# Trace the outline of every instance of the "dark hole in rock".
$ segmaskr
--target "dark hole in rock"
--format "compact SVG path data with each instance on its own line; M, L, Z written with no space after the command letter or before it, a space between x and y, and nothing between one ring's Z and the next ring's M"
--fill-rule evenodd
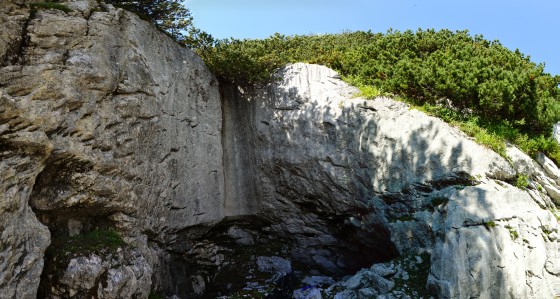
M39 221L48 227L51 235L51 243L44 254L44 263L37 298L67 297L78 298L90 298L97 296L96 288L100 285L106 286L107 273L100 273L92 289L79 289L74 294L62 281L64 273L72 259L78 257L88 257L92 254L104 257L115 252L119 248L125 248L126 244L115 228L117 224L109 218L116 211L111 208L103 207L84 185L83 180L93 168L91 163L66 153L57 153L48 160L44 169L37 177L30 198L30 204ZM87 199L82 201L73 201L72 197Z
M167 247L167 256L163 259L162 273L158 273L160 281L165 276L158 291L170 295L176 294L181 298L215 298L220 296L236 294L241 291L249 284L269 285L269 292L273 292L274 279L278 279L282 273L268 273L259 271L258 260L264 258L274 258L290 264L290 270L302 278L308 275L325 275L337 278L352 274L357 270L366 267L370 267L373 263L386 261L396 257L397 253L389 238L388 231L380 224L375 224L367 229L358 228L348 222L348 217L338 217L327 222L331 233L328 237L321 234L292 234L288 232L278 231L274 222L257 216L229 217L212 227L199 226L187 229L179 233L174 245Z

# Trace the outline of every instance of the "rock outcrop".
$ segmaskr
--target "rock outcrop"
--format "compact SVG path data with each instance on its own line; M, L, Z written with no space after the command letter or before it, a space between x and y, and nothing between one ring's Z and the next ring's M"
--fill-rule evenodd
M43 253L50 242L48 226L53 239L83 234L95 228L116 229L144 256L138 268L149 269L156 263L157 244L164 244L174 239L174 233L192 225L217 221L225 217L221 138L221 110L218 83L198 57L132 14L111 6L88 0L62 3L73 10L67 13L56 9L31 9L23 2L3 0L0 9L1 28L0 47L1 67L0 76L0 137L2 180L0 196L1 232L0 293L7 298L34 298L43 266ZM151 273L141 271L121 278L143 281L144 296L150 292ZM103 277L111 274L110 260L96 266L105 270ZM100 284L99 275L90 278ZM53 280L69 281L64 276Z
M259 212L276 224L274 228L298 240L292 252L293 258L309 265L317 262L317 270L327 272L358 262L347 255L336 245L360 247L381 261L397 256L417 255L423 252L431 254L427 288L442 298L546 298L557 294L558 274L553 270L558 262L557 221L553 214L555 193L550 191L558 187L556 166L544 156L535 161L514 148L509 148L511 163L488 149L475 143L462 133L442 121L411 109L406 105L383 97L369 101L351 96L358 91L344 84L334 72L324 67L301 64L286 67L278 73L278 80L266 89L250 93L230 88L236 106L245 99L244 118L225 119L225 132L229 126L253 127L252 139L242 139L255 161L251 169L256 169ZM512 187L521 174L527 178L527 188ZM322 238L334 241L326 250L323 244L312 243ZM226 113L232 109L226 103L223 108ZM336 229L347 237L341 238Z
M543 154L534 160L513 147L508 147L508 161L442 121L388 98L368 100L355 96L359 90L345 84L335 72L323 66L294 64L279 70L274 81L266 86L221 86L198 57L131 13L91 0L63 2L71 11L31 9L25 0L0 0L0 216L0 298L64 298L146 298L150 292L182 297L219 297L245 289L315 298L327 293L337 298L400 297L477 298L551 298L560 292L560 263L556 206L560 201L560 170ZM290 289L262 286L289 279ZM299 274L310 288L294 291Z

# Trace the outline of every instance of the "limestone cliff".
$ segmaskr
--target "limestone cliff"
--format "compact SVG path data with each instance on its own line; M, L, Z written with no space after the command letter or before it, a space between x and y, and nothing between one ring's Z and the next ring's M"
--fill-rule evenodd
M294 64L279 70L275 81L267 86L239 87L219 84L198 57L131 13L92 0L66 1L70 13L54 9L30 9L26 0L0 0L0 298L144 298L151 292L188 298L232 294L257 277L254 271L288 272L292 267L303 276L331 275L322 291L338 298L419 297L429 294L441 298L551 298L560 291L560 263L555 203L560 202L560 170L542 154L535 162L514 147L508 148L509 161L477 143L445 123L386 97L370 100L355 97L357 90L343 82L335 72L319 65ZM78 251L73 244L98 231L117 231L127 243L92 251ZM424 264L418 282L394 269L409 259ZM520 174L527 178L527 188L513 187Z
M479 145L459 131L440 120L411 109L405 104L381 97L370 101L352 97L358 91L342 82L336 73L324 67L296 63L277 73L278 80L265 89L249 93L233 88L223 111L231 113L231 104L244 114L240 117L224 118L225 132L238 139L244 132L236 132L235 127L252 127L252 138L237 147L250 152L237 160L250 156L254 161L249 169L255 169L256 186L259 210L263 217L270 217L276 229L297 240L292 253L293 258L327 272L366 262L358 259L371 258L370 262L380 262L399 256L415 255L426 251L430 256L430 267L427 287L440 298L548 298L559 293L558 223L551 211L555 209L552 200L560 200L555 191L558 187L558 168L542 155L537 163L513 147L508 150L510 161ZM518 174L529 176L528 190L512 186ZM342 297L360 298L360 288L370 288L372 284L365 283ZM237 182L242 175L226 176L226 183L232 176ZM237 184L245 189L249 184ZM233 147L225 147L226 154Z
M74 1L65 4L74 11L67 13L54 9L29 10L21 1L0 5L2 35L0 49L2 68L0 72L0 110L2 198L1 202L2 254L0 287L5 298L30 298L35 296L43 263L43 253L49 242L49 228L53 238L84 233L95 227L116 228L130 240L147 259L155 249L147 241L163 244L172 240L174 232L191 225L214 222L225 216L224 201L221 136L221 111L218 84L200 59L131 13L92 1ZM140 294L147 296L153 262L149 261L144 270L124 277L131 280L148 280L138 284ZM60 285L53 295L68 296L75 291L72 286ZM93 281L109 271L111 267L101 267ZM117 292L112 297L122 296Z

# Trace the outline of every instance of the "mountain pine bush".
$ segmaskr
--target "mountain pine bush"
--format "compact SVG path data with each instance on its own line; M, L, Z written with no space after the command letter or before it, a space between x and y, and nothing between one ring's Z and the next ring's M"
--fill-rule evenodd
M505 48L499 41L488 41L480 35L471 36L468 31L423 30L399 32L390 30L385 34L358 31L334 34L303 36L286 36L277 34L265 39L232 39L213 41L211 47L194 48L221 81L239 84L265 83L271 79L271 74L281 66L295 62L305 62L325 65L338 71L349 83L360 87L364 90L374 90L400 97L417 106L433 107L436 116L447 110L449 121L459 122L459 128L470 128L477 132L483 132L489 146L504 154L505 141L515 143L531 155L542 150L560 164L560 147L551 137L551 126L560 120L560 77L545 73L543 64L534 64L527 55ZM449 114L450 108L454 113Z

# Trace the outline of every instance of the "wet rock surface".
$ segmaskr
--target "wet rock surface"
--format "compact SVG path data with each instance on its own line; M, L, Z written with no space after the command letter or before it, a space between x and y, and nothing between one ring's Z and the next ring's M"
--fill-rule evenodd
M508 148L509 161L476 143L450 125L386 97L369 100L354 96L359 91L343 82L334 71L318 65L294 64L279 70L274 81L266 86L220 86L197 56L183 48L134 15L96 1L65 1L71 12L50 9L31 11L25 1L0 1L0 169L0 298L31 298L118 298L158 296L173 298L259 297L334 298L551 298L560 292L560 264L556 205L560 200L560 170L542 154L534 160L512 147Z

